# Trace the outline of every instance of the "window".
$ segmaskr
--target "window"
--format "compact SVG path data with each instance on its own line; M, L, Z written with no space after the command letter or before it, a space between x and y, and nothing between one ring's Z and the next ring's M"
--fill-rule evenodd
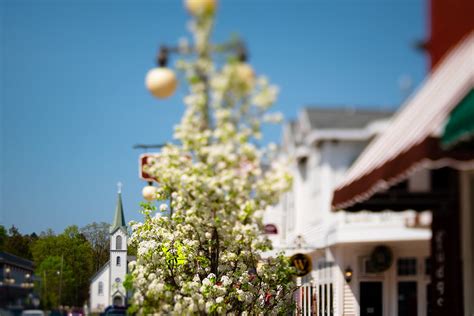
M417 273L417 259L415 258L399 258L397 261L397 274L400 276L405 276L416 275Z
M122 238L121 236L117 236L116 239L116 250L121 250L122 248Z
M307 177L307 171L308 157L304 156L305 157L300 157L297 162L297 166L301 177L303 181L305 181Z
M429 276L431 273L431 259L430 257L426 257L425 260L425 275Z
M360 271L362 275L368 276L372 276L381 275L381 272L377 271L377 270L374 266L373 261L369 258L371 257L362 257L361 260Z
M368 258L364 260L364 272L368 274L373 274L377 273L377 271L374 266L372 260L371 262L370 258Z
M98 285L98 295L103 295L103 282L99 282Z
M116 266L120 266L121 264L121 259L118 255L116 258Z

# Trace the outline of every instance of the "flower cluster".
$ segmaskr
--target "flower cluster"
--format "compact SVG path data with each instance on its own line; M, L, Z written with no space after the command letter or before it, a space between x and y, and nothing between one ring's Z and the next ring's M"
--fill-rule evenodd
M282 164L272 163L268 155L272 150L257 147L255 140L260 138L260 125L263 120L276 121L281 119L279 114L266 114L276 98L277 89L264 78L256 78L238 61L230 60L220 68L212 62L209 41L213 18L212 14L196 17L191 26L197 51L197 60L179 60L178 66L185 74L191 90L184 100L186 111L174 133L179 145L168 144L157 157L148 160L145 171L160 180L156 198L163 201L158 210L150 204L143 205L144 223L132 223L131 243L137 247L137 259L129 265L134 293L132 299L135 310L141 313L174 314L275 314L284 312L291 308L291 297L294 286L292 279L293 269L284 255L263 260L260 253L271 249L270 241L263 234L262 214L267 207L277 202L280 195L291 188L291 177Z

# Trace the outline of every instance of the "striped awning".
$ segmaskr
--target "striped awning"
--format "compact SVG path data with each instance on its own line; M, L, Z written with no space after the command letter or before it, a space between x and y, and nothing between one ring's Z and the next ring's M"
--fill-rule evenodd
M413 172L419 168L425 167L432 168L454 164L474 162L474 153L471 155L464 152L444 151L440 146L439 138L443 131L444 126L451 112L468 94L474 86L474 32L454 49L425 81L420 88L393 117L386 130L372 141L355 162L335 189L332 204L334 210L343 209L366 200L376 193L386 189L398 182L404 180Z
M450 148L464 142L471 141L474 137L474 88L469 93L452 112L444 129L444 132L442 136L442 144L444 148Z

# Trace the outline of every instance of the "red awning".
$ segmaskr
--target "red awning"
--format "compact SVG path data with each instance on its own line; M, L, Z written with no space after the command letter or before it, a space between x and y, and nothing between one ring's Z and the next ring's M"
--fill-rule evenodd
M451 165L461 168L467 164L474 166L474 154L457 151L443 151L440 147L438 138L442 131L447 118L455 107L474 86L474 32L454 49L426 80L419 89L394 116L386 130L370 143L348 171L343 180L335 189L332 205L334 210L347 208L355 204L366 200L376 193L386 189L392 185L407 178L410 174L419 168L434 168Z

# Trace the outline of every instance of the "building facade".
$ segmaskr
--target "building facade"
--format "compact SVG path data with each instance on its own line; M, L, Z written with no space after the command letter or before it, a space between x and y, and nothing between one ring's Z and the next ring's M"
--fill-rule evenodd
M0 252L0 308L14 308L16 307L21 308L26 306L28 301L32 296L34 285L34 265L32 261L28 260L6 252Z
M387 129L366 148L335 189L332 204L335 211L342 209L357 212L369 209L377 213L383 208L402 210L410 208L419 212L428 209L432 210L432 237L430 242L431 258L431 307L432 315L474 315L474 263L473 259L474 245L473 223L474 153L474 65L473 61L474 43L474 29L462 39L438 64L419 89L396 114ZM395 189L421 172L429 175L428 190L419 193ZM466 10L473 2L462 2Z
M299 252L310 256L312 263L312 271L300 279L302 286L296 297L297 303L304 315L393 315L408 304L415 304L419 315L427 315L427 296L426 287L429 282L427 259L429 255L430 223L430 213L419 214L409 211L398 213L387 211L378 214L370 213L331 212L331 201L334 187L368 143L386 128L392 113L387 111L361 110L334 108L307 108L302 111L297 120L284 127L282 146L282 155L289 159L294 180L293 189L283 197L279 204L267 212L265 222L276 226L276 234L268 235L273 242L274 252L283 251L289 256ZM413 191L427 190L427 174L419 173L405 184ZM374 266L374 257L385 257L385 266ZM379 306L372 305L373 295L381 297ZM403 288L401 293L397 292L399 288ZM407 299L400 299L400 294Z
M127 300L127 292L123 285L127 272L128 266L127 247L128 235L122 205L121 193L119 191L114 220L110 229L110 260L92 277L90 288L90 308L91 312L103 312L105 308L111 305L118 306L126 306Z

